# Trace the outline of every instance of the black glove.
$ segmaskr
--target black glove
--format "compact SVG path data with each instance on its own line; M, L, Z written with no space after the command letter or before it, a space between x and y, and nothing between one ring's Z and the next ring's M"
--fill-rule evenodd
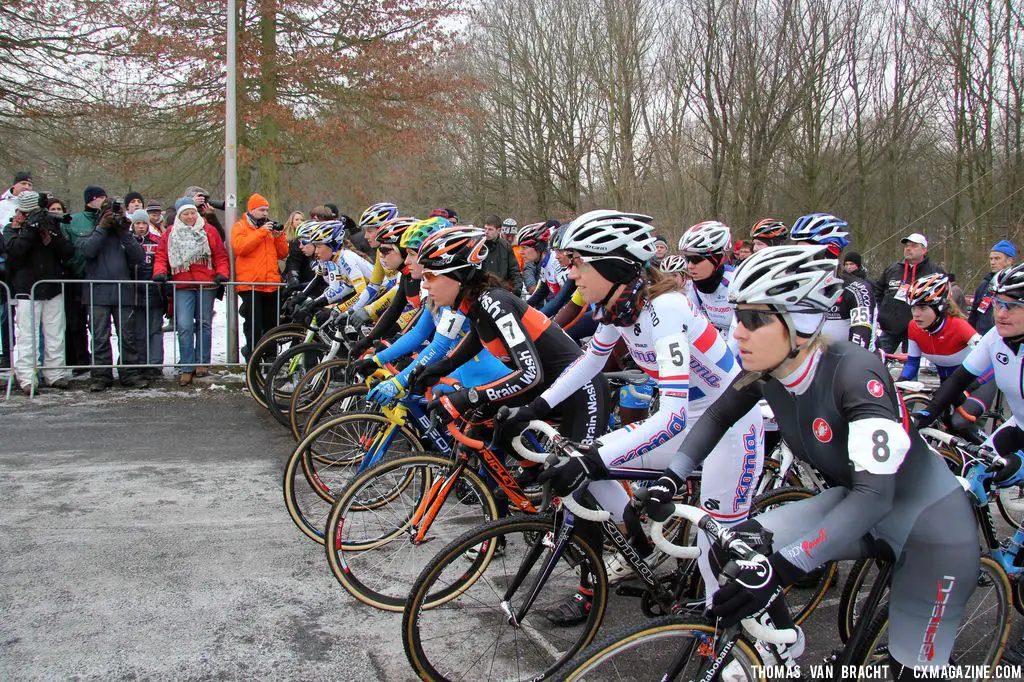
M297 276L292 275L287 278L287 282L285 288L285 293L290 294L294 292L298 292L302 290L303 286L301 282Z
M168 281L168 277L167 273L160 273L156 274L152 277L152 281L159 283L165 283Z
M582 457L572 457L542 472L538 478L538 483L544 483L551 480L551 489L556 496L564 497L582 485L586 479L598 479L608 474L607 468L598 453L598 445L591 445L578 447Z
M440 424L443 427L452 422L461 416L460 412L451 402L450 396L455 394L446 394L438 398L434 399L428 403L427 410Z
M928 427L937 419L931 414L929 410L925 409L911 414L911 416L917 429L920 429Z
M668 519L674 509L673 499L685 482L671 469L667 469L655 483L647 488L647 500L644 505L645 511L652 520L659 522L663 522Z
M758 553L743 562L730 561L723 569L723 574L736 576L724 585L715 593L711 610L714 615L722 620L721 625L726 628L738 624L743 618L759 616L767 611L783 594L783 587L799 578L804 572L788 562L777 552L768 557Z
M229 281L229 278L219 273L214 276L214 281L216 285L220 286Z
M512 438L522 433L528 423L535 419L543 419L550 413L551 408L543 398L538 396L529 405L509 408L505 407L501 408L495 416L495 426L496 436L503 438Z
M358 357L363 355L373 344L373 338L365 337L350 345L350 355L353 357Z
M295 307L295 315L301 317L311 317L314 311L319 307L320 303L319 299L306 299Z
M449 373L443 362L439 362L424 366L422 365L416 368L410 373L408 385L410 393L421 395L425 393L426 389L432 386Z
M359 375L365 377L370 375L380 368L380 365L373 356L353 361L351 365L354 372Z

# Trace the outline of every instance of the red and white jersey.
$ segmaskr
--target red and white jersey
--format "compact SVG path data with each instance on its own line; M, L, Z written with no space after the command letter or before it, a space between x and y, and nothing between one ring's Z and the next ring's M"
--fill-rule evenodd
M555 256L553 252L549 250L543 254L540 266L540 279L547 284L551 296L557 294L568 278L568 270L562 267Z
M958 317L947 316L941 325L936 331L929 333L912 321L908 327L908 359L918 358L922 356L935 365L943 379L962 364L981 337L967 321Z

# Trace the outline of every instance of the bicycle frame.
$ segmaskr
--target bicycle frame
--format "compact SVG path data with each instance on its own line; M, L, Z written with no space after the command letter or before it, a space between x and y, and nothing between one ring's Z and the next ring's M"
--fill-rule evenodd
M431 443L443 454L451 455L451 445L436 428L432 426L424 408L426 403L422 396L409 396L399 401L394 407L382 407L383 414L392 423L374 438L357 468L356 476L380 462L390 446L396 431L400 426L410 423L418 427L421 438L429 438Z

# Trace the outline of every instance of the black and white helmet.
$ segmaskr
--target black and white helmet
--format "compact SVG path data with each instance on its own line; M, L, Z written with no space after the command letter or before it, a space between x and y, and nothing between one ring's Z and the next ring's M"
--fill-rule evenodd
M729 285L728 298L732 304L765 304L780 312L803 313L823 313L829 311L837 301L842 292L844 282L836 276L837 259L829 253L828 246L778 246L765 248L753 254L738 266Z
M687 262L684 256L678 255L668 255L663 258L657 266L657 269L663 273L670 273L679 272L683 273L687 272Z
M679 250L684 253L690 253L704 256L722 253L731 248L731 237L730 228L722 222L716 221L703 221L690 227L679 240Z
M602 209L588 212L576 218L570 223L561 236L559 248L566 251L575 251L585 255L604 255L624 257L641 264L650 261L656 255L654 229L651 224L652 218L647 215Z
M993 295L1003 295L1019 300L1024 299L1024 263L1005 268L994 275L990 285L990 293Z

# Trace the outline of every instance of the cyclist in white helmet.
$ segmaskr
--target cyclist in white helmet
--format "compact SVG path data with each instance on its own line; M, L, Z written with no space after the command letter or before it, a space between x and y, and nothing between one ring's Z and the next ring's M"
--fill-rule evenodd
M727 262L732 242L729 227L719 221L704 221L689 228L679 240L679 250L688 262L688 272L693 282L688 292L690 300L711 322L721 334L728 334L733 318L733 307L728 300L728 288L733 269Z

